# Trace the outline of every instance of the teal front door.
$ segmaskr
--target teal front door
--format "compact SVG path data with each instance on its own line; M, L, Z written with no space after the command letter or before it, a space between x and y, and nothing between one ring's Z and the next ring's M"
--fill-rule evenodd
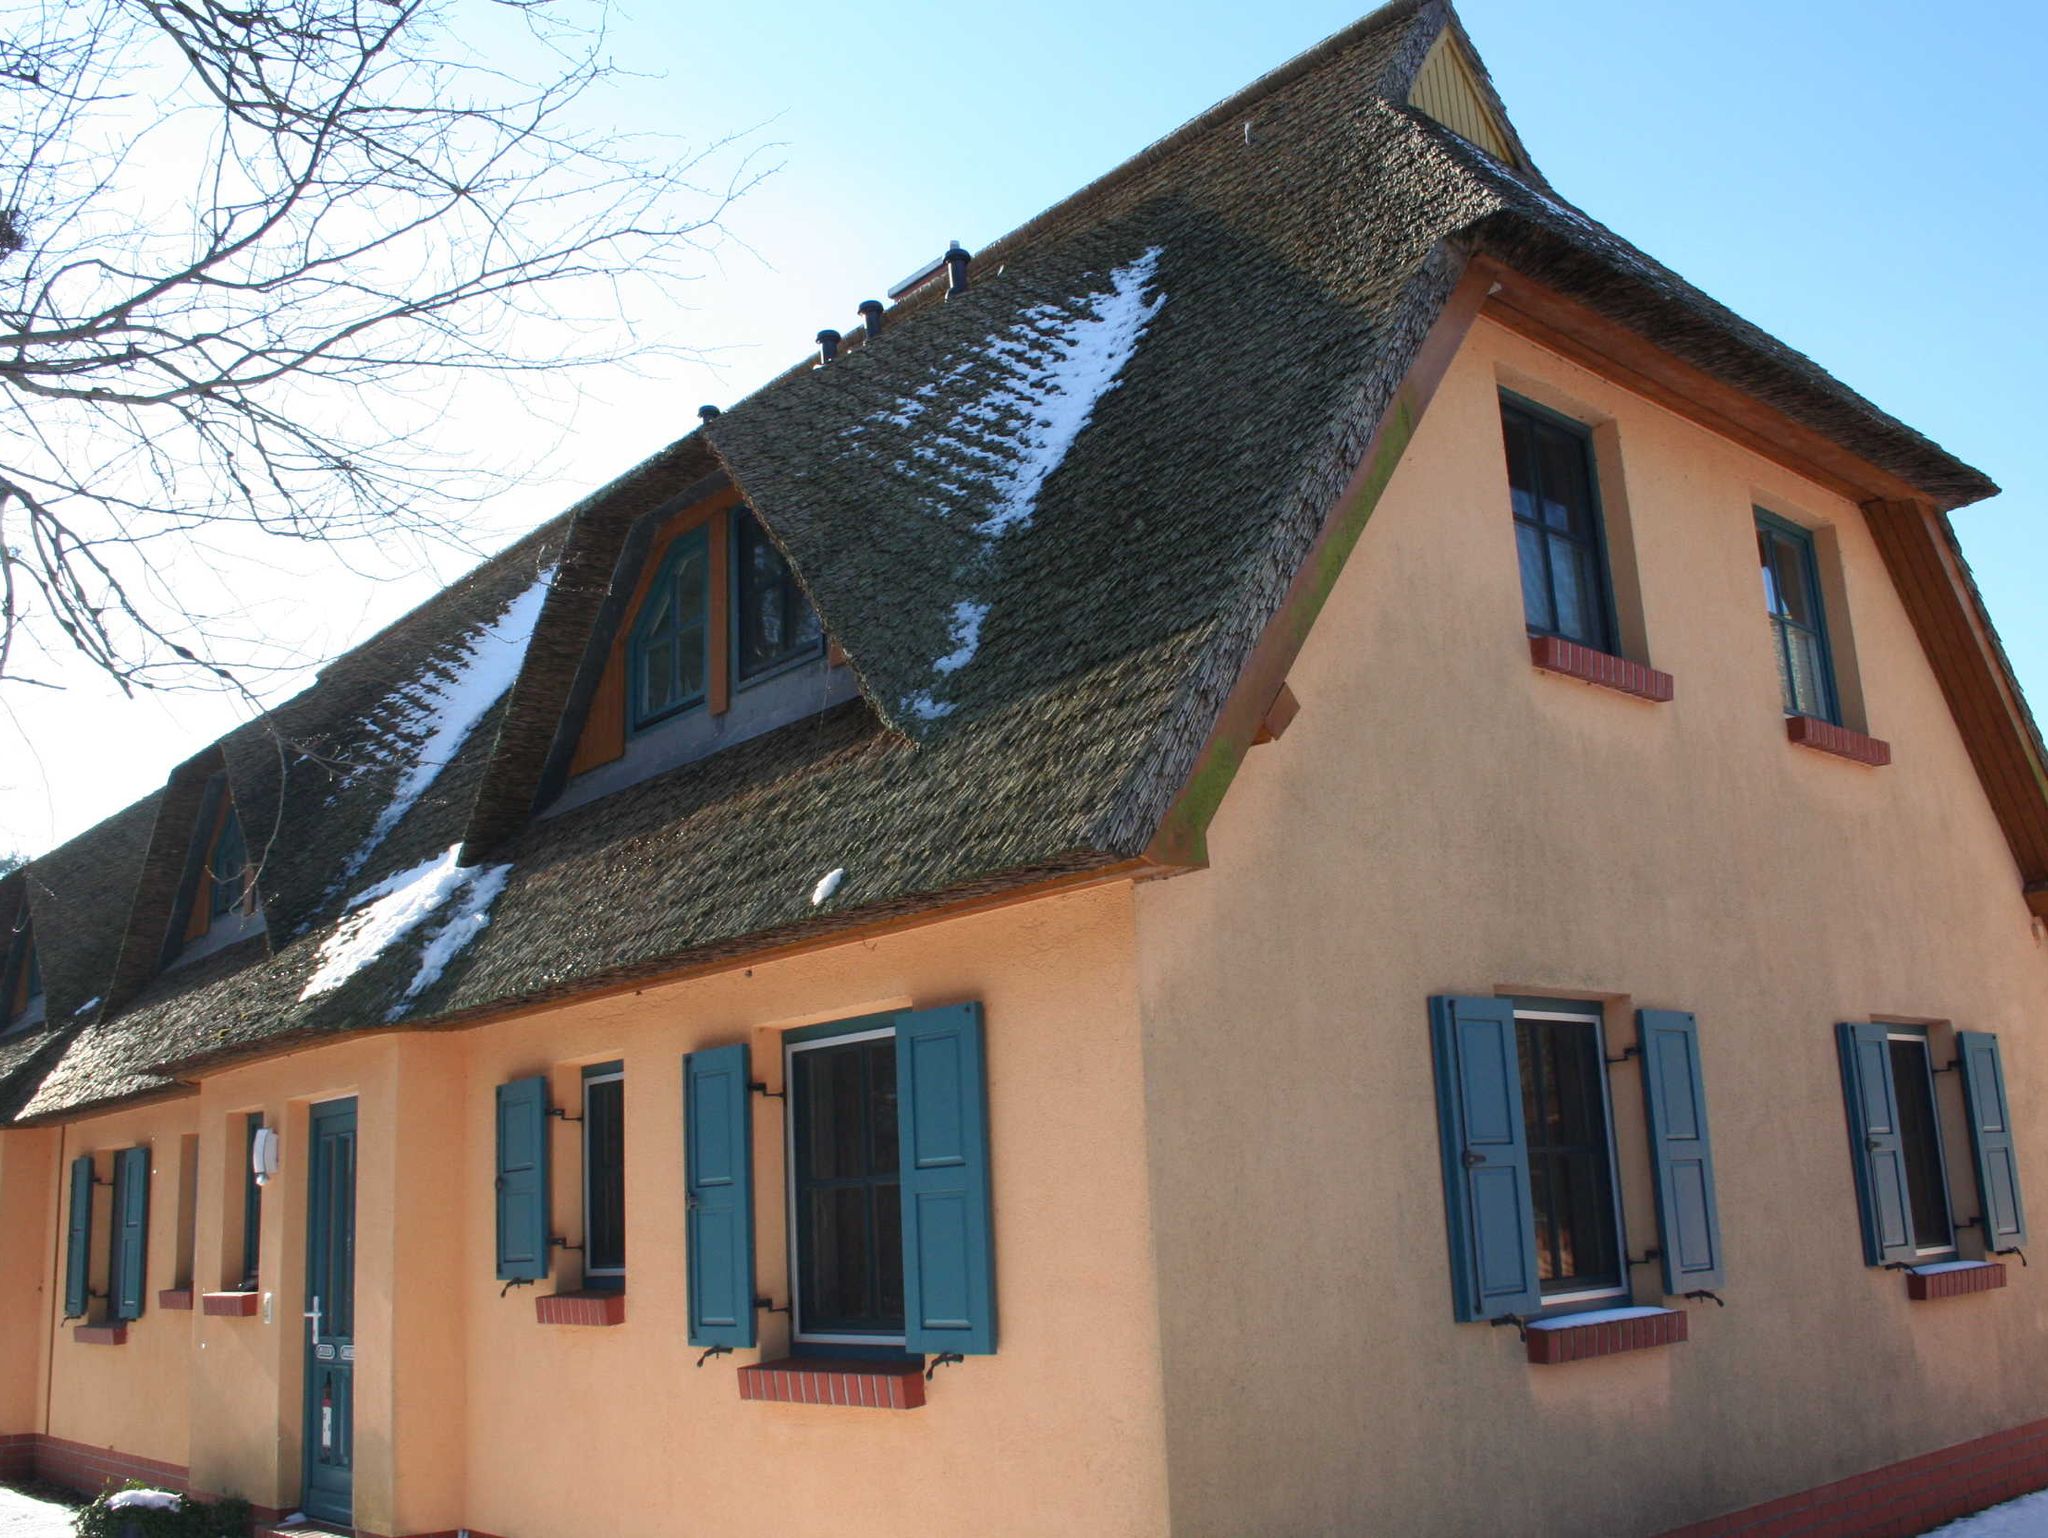
M349 1098L312 1107L309 1169L305 1431L301 1507L310 1518L345 1526L352 1522L352 1421L354 1252L355 1236L356 1102Z

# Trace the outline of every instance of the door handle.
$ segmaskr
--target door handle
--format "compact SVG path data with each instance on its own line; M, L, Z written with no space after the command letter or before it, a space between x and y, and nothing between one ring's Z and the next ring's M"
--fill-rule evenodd
M1866 1150L1873 1153L1881 1151L1883 1146L1882 1140L1874 1135L1867 1135L1865 1142Z
M1486 1163L1486 1157L1482 1154L1475 1150L1467 1149L1462 1156L1462 1162L1467 1169L1478 1167Z
M320 1333L320 1324L322 1317L320 1297L316 1294L311 1298L312 1308L303 1316L312 1323L312 1334L316 1341Z

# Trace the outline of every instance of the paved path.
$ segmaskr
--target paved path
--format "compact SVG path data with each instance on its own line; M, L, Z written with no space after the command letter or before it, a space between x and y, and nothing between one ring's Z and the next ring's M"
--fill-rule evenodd
M35 1498L11 1489L0 1487L0 1538L70 1538L73 1531L71 1509L61 1504Z

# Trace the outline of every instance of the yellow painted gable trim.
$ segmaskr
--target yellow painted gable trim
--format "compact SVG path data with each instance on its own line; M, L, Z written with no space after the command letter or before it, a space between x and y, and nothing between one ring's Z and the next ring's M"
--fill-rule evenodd
M1410 92L1409 103L1465 139L1511 165L1519 162L1504 131L1485 101L1472 68L1449 31L1440 35L1425 59Z

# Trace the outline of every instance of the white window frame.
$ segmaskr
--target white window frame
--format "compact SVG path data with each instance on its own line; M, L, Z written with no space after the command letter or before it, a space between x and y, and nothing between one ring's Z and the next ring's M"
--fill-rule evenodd
M873 1347L906 1346L907 1335L806 1333L799 1327L802 1319L800 1244L795 1178L797 1121L794 1101L796 1056L801 1052L897 1036L897 1031L893 1025L870 1029L858 1029L784 1044L784 1086L788 1107L785 1123L785 1192L791 1308L791 1338L794 1343L848 1345Z
M599 1268L591 1265L589 1252L593 1162L590 1149L590 1089L596 1085L614 1083L623 1084L625 1074L622 1066L616 1070L601 1074L583 1076L581 1098L582 1129L584 1270L584 1278L616 1279L623 1288L626 1274L625 1266ZM623 1090L620 1115L623 1115Z
M1603 1121L1613 1207L1612 1219L1621 1275L1617 1284L1565 1293L1542 1293L1541 1306L1547 1310L1554 1306L1633 1296L1625 1226L1622 1220L1620 1183L1611 1091L1603 1079ZM1592 1025L1595 1048L1604 1065L1606 1057L1605 1022L1602 1012L1570 1009L1552 1010L1514 1006L1514 1019Z

